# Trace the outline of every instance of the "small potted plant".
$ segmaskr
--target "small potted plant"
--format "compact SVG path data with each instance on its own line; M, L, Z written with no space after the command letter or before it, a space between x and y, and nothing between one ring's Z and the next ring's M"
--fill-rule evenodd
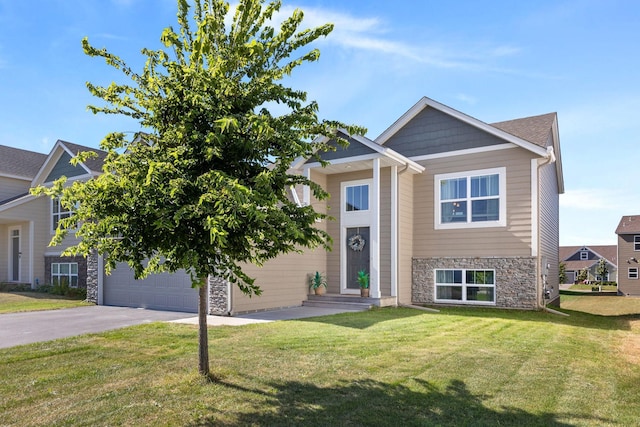
M316 271L315 274L309 276L309 287L313 290L316 295L324 295L327 286L326 279L320 272Z
M366 270L359 270L358 273L357 279L360 289L361 293L361 297L369 297L369 273L366 272Z

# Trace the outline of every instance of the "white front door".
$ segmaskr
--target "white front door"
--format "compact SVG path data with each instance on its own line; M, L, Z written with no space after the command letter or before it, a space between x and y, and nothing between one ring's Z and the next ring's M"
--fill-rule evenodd
M9 281L19 282L21 279L21 227L19 226L9 227Z

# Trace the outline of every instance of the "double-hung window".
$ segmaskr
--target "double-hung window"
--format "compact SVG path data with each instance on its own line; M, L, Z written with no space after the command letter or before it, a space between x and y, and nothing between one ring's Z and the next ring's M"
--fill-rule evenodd
M455 228L486 227L506 226L506 168L496 168L467 172L435 175L435 194L436 200L435 229Z
M495 270L467 269L437 269L435 272L435 302L454 302L458 303L491 304L495 303Z
M54 286L67 286L71 288L78 288L78 263L51 263L51 284Z
M634 251L640 251L640 235L634 235Z
M52 201L52 229L53 233L58 227L59 222L63 219L70 217L73 211L68 209L64 207L60 201L60 198L53 198Z
M636 267L632 267L628 269L628 279L638 279L638 268Z

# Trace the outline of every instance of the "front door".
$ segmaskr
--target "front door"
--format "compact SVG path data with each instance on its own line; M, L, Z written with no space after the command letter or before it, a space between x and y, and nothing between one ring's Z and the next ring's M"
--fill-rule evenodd
M355 290L359 289L359 285L357 279L359 271L363 270L370 273L370 227L348 227L346 230L346 240L345 244L346 250L346 286L347 290Z
M20 281L20 260L21 256L20 227L9 228L10 241L9 244L9 252L10 256L9 263L9 280L17 282Z

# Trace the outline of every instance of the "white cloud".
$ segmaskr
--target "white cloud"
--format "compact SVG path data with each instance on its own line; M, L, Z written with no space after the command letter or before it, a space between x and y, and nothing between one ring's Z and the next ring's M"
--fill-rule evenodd
M411 61L415 63L439 68L452 69L456 68L467 69L490 70L505 73L513 73L513 70L496 68L486 62L492 59L515 55L521 51L518 47L510 45L496 45L479 46L474 43L469 43L463 47L445 44L412 44L402 41L392 39L388 36L391 30L383 19L376 17L358 17L334 11L328 9L304 7L303 28L314 28L329 23L334 24L334 29L329 39L320 41L338 45L347 48L360 50ZM296 8L292 6L284 6L274 16L270 24L277 28L287 17L291 16ZM230 24L229 17L235 12L236 4L230 6L230 12L227 16L227 24Z
M467 104L471 105L475 105L478 101L477 98L468 95L466 94L460 93L455 96L455 98Z

